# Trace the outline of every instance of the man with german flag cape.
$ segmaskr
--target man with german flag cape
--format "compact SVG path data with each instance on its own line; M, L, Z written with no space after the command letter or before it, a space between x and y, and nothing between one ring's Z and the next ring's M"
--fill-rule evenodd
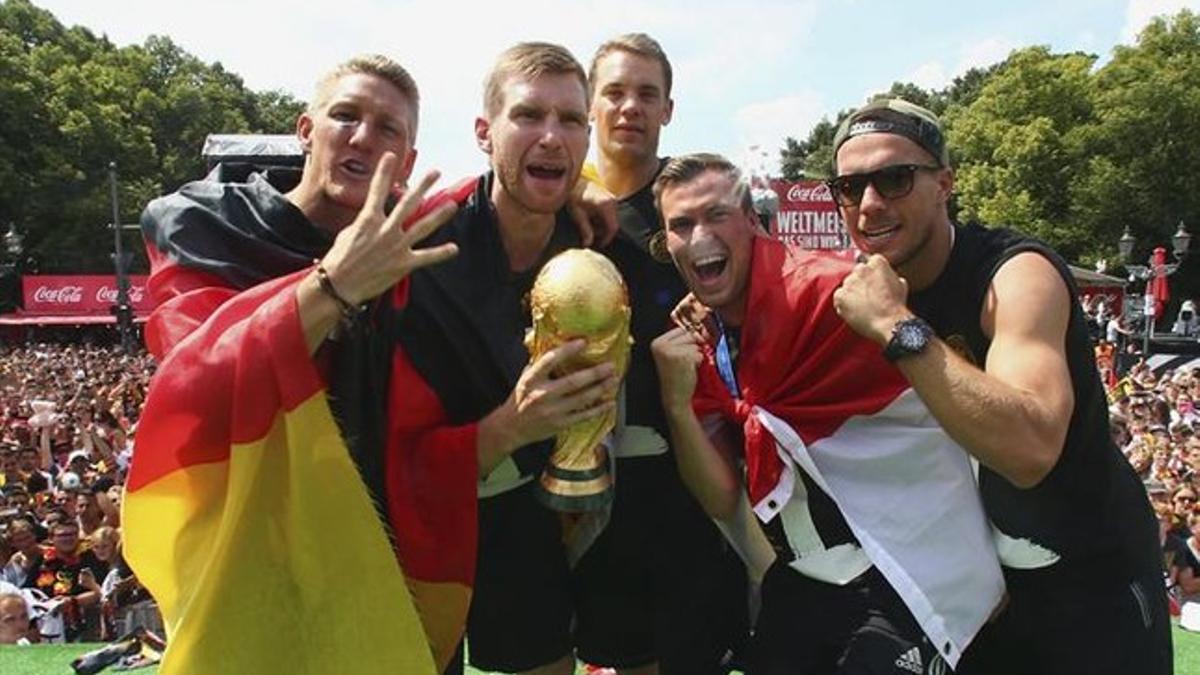
M954 664L1002 598L1002 578L967 456L942 430L902 376L885 359L877 345L857 336L834 311L833 294L854 264L843 255L797 250L759 235L747 187L732 164L717 155L698 154L673 158L654 185L672 258L697 299L712 310L714 342L681 327L665 333L652 346L662 382L662 393L683 479L712 517L724 522L734 518L746 498L778 556L762 581L762 603L747 670L754 673L943 672Z
M163 611L169 638L162 673L362 672L435 673L445 668L462 636L475 565L477 452L470 442L436 448L403 446L385 434L393 411L407 407L408 375L394 372L394 327L406 298L405 278L412 270L442 261L456 253L453 244L417 250L413 246L448 218L471 186L424 199L437 174L429 174L388 213L385 202L404 186L414 163L418 97L416 85L402 67L383 56L353 58L324 77L296 129L306 157L301 175L279 170L233 175L228 167L148 205L141 222L153 268L149 287L158 307L147 326L147 344L163 364L149 394L125 501L126 554Z
M441 355L414 367L415 355L464 353L468 335L443 344L428 330L407 336L411 272L454 257L458 239L413 248L456 211L489 207L475 197L485 184L471 179L430 197L426 194L438 175L430 173L388 212L387 201L403 191L415 158L418 92L406 70L383 56L354 57L324 77L296 129L306 156L303 172L225 166L148 206L141 222L153 268L149 287L158 307L146 327L147 345L163 362L149 395L125 502L126 554L161 606L170 637L163 673L365 672L436 673L447 669L463 636L476 566L477 482L517 448L470 424L414 433L413 422L441 410L438 397L463 364ZM591 199L573 223L588 242L594 217L611 231L616 226L602 199ZM459 310L434 307L441 298L420 294L413 311L438 320ZM492 394L475 380L463 381L448 396L465 391L478 400ZM534 387L542 402L523 410L536 416L563 399ZM547 375L572 346L541 364ZM506 433L525 428L500 420ZM549 435L564 422L554 417Z

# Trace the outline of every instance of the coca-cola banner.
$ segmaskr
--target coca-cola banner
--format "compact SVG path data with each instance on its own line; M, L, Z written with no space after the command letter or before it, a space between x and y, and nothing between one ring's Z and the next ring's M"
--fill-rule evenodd
M83 276L25 275L22 279L24 298L24 313L29 314L62 315L89 315L110 314L112 306L117 303L117 284L114 276L95 275ZM136 313L149 313L153 308L146 291L147 275L129 275L129 300Z
M827 186L822 181L808 180L793 182L773 179L770 186L779 196L779 209L772 223L771 233L779 240L808 249L843 249L851 246L836 205Z

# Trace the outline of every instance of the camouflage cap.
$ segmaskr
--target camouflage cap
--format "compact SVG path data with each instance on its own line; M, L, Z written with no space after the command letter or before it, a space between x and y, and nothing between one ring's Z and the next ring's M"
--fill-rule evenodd
M854 137L871 133L889 133L906 137L931 154L941 167L949 166L949 156L941 123L931 111L899 98L875 100L851 114L840 124L833 141L834 168L836 172L836 155L842 144Z

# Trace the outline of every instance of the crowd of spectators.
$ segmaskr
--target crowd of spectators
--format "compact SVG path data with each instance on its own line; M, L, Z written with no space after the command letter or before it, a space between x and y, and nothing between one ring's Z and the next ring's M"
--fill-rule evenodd
M1200 492L1200 419L1194 403L1200 399L1200 368L1169 370L1156 375L1143 363L1139 363L1110 390L1112 434L1144 482L1159 520L1168 574L1167 585L1175 604L1200 600L1200 512L1197 508L1197 496Z
M137 626L162 631L152 599L140 585L121 555L120 502L145 393L156 364L145 351L126 354L115 346L61 343L34 343L0 347L0 564L0 643L111 640ZM1099 302L1084 302L1097 346L1097 364L1110 389L1112 435L1144 482L1160 521L1170 594L1175 602L1200 601L1200 410L1200 367L1154 374L1141 359L1125 325Z
M1187 367L1154 373L1142 357L1138 340L1122 316L1106 308L1103 300L1083 298L1083 307L1092 330L1098 371L1109 388L1111 430L1113 437L1144 483L1159 520L1167 573L1167 588L1176 611L1184 602L1200 602L1200 509L1196 500L1200 493L1200 415L1196 409L1200 397L1200 367ZM1181 312L1173 332L1182 336L1191 335L1193 329L1187 322L1194 320L1194 305L1189 301Z
M128 354L113 346L82 344L32 343L0 348L0 564L0 644L19 642L77 642L109 640L138 626L161 631L151 597L138 584L121 553L120 505L138 420L155 362L143 351Z

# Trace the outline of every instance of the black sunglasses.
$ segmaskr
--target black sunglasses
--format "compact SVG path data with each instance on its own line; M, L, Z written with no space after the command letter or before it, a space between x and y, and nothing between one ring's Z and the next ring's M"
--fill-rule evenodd
M902 198L910 193L914 184L914 174L919 170L936 171L942 167L916 164L898 164L885 167L871 172L838 176L826 182L836 202L843 207L857 206L861 200L868 184L872 184L881 196L889 200Z

